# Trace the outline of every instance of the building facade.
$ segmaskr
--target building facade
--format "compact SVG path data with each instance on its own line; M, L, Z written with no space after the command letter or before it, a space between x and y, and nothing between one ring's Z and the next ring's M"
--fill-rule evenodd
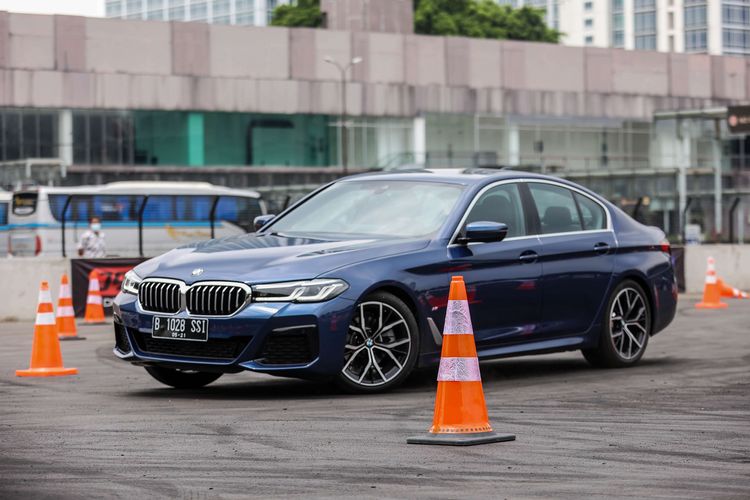
M105 0L105 17L112 18L163 21L190 21L232 25L255 26L265 26L269 24L272 17L273 10L277 5L289 3L289 0Z
M724 178L724 196L750 196L750 144L745 136L729 133L720 112L703 113L750 100L750 59L736 57L572 47L560 45L378 32L246 27L203 23L180 23L59 16L39 16L0 12L0 163L36 158L58 159L72 171L104 169L135 172L174 168L196 170L218 166L250 170L256 167L336 168L346 147L350 168L386 167L413 164L460 167L479 163L549 172L581 180L630 210L640 198L648 197L648 221L678 234L681 219L698 213L708 233L725 231L717 217L728 216L725 209L716 210L715 177ZM361 63L350 68L342 88L341 74L328 60L343 64L361 57ZM341 143L343 125L349 132ZM696 181L685 184L690 172Z
M558 28L564 33L562 41L565 45L650 50L668 52L701 53L719 55L750 55L750 3L743 0L560 0L557 9Z

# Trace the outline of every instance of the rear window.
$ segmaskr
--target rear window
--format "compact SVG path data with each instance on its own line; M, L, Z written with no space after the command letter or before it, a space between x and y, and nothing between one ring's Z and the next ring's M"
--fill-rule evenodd
M38 197L38 193L34 192L29 192L25 193L18 193L14 194L12 202L12 210L14 215L25 216L34 214L36 210Z

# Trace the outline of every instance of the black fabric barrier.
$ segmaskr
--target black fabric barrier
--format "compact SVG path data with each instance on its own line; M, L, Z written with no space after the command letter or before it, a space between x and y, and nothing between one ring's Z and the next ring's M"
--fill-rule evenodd
M125 273L147 259L139 258L117 258L83 259L71 259L72 293L75 313L78 318L84 316L85 312L89 275L91 271L95 269L99 271L99 284L106 316L112 314L112 301L119 291Z
M686 289L685 280L685 259L684 261L685 249L683 246L671 246L672 257L672 261L677 279L679 293L680 292L684 293Z

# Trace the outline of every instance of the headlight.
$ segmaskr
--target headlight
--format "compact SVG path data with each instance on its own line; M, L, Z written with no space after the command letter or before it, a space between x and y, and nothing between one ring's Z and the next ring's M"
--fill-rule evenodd
M329 300L337 296L342 293L348 288L348 284L342 280L336 279L317 279L315 280L303 281L256 285L252 287L253 295L253 300L260 302L319 302Z
M137 295L142 280L132 269L126 273L122 282L121 288L121 292L130 294Z

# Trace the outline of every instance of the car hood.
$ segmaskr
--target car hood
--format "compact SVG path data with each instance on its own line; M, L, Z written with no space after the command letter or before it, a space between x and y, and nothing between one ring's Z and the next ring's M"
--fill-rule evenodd
M141 277L162 277L179 279L188 283L210 280L226 280L256 283L314 278L338 268L377 258L419 250L428 244L429 240L410 240L392 239L388 240L360 239L337 241L269 235L243 235L201 242L176 249L140 264L134 271Z

